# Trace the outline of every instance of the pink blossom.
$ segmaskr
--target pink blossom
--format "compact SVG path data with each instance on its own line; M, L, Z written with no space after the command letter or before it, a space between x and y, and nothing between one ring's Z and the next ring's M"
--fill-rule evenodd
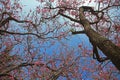
M36 65L39 65L40 63L41 62L37 61L33 63Z
M51 0L51 2L54 2L54 0Z
M71 15L76 15L76 12L75 11L71 11Z

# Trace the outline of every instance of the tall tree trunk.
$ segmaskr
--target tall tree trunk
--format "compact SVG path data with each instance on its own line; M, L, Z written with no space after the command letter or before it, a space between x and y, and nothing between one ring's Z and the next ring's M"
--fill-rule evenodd
M86 35L89 37L90 42L95 44L105 55L109 58L119 71L120 71L120 48L113 43L108 39L98 33L91 28L88 20L85 18L83 9L81 6L80 11L80 15L79 13L80 20L80 24L82 24L85 30Z

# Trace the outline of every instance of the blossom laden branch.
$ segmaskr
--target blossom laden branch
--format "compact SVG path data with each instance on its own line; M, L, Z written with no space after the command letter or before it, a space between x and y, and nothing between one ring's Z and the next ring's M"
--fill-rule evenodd
M58 14L63 15L61 16L65 17L71 20L72 21L79 23L80 21L73 18L64 14L60 13Z
M10 21L14 21L18 23L28 23L32 24L33 27L36 28L36 26L32 21L26 20L19 20L11 16L12 13L7 12L3 12L1 16L2 16L2 18L0 22L0 27L3 26ZM10 16L5 19L3 19L4 15L7 15Z
M18 65L7 67L9 68L5 68L7 69L5 70L0 73L0 77L5 76L9 76L9 74L8 73L16 69L18 69L22 67L31 66L37 66L41 67L45 65L45 67L52 71L56 71L55 70L48 66L43 63L39 63L39 65L37 62L37 65L35 61L34 63L22 63Z
M34 35L38 37L39 38L43 38L39 35L34 33L27 32L29 33L23 33L15 32L11 32L4 30L0 30L0 33L1 35L5 33L13 35Z

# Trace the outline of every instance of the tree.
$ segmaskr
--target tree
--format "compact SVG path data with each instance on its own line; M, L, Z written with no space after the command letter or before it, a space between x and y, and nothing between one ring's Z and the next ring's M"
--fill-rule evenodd
M29 79L45 79L54 80L64 78L69 80L74 79L83 79L88 77L82 75L92 73L94 73L89 75L94 79L118 79L113 75L117 74L118 76L117 70L110 64L103 64L107 67L105 69L99 65L95 61L91 59L91 54L93 55L93 59L95 59L101 63L106 62L110 60L115 66L119 72L120 68L120 62L119 64L120 56L120 49L119 45L120 41L120 25L119 23L120 17L117 13L113 14L114 11L120 10L120 2L117 0L112 1L110 0L88 0L87 2L78 0L37 0L40 6L36 6L35 11L30 10L28 13L23 15L19 13L23 11L24 7L20 2L20 0L13 0L15 1L7 0L1 0L0 3L1 4L0 9L0 47L1 45L0 54L1 59L0 62L0 79L10 79L17 80L22 79L20 80ZM86 48L85 49L83 44L78 44L78 49L70 48L69 49L69 45L62 43L59 46L55 51L52 50L53 56L49 56L46 49L51 47L56 44L58 45L57 41L61 41L62 39L66 39L72 32L72 35L79 34L86 34L90 42L93 47L93 50L90 50ZM94 2L98 7L85 6L81 6L86 3L90 4ZM84 64L80 64L81 60L83 62L83 57L89 60L84 61ZM101 57L100 50L107 57ZM79 27L81 31L74 29ZM87 67L88 62L91 67ZM116 72L108 71L111 69ZM47 48L40 45L42 45L49 47ZM59 50L58 53L56 50ZM82 72L87 71L84 73Z

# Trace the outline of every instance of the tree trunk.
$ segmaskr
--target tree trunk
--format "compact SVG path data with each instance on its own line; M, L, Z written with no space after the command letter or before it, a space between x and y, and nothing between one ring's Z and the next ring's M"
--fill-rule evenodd
M116 45L106 38L102 36L93 30L91 28L88 32L87 30L86 33L92 43L93 43L107 56L112 62L116 67L116 69L117 67L119 71L120 69L120 48L116 46Z
M109 58L119 71L120 71L120 48L113 43L108 39L98 33L91 28L88 20L85 18L84 13L82 8L80 8L80 15L79 13L80 20L80 24L82 24L85 30L86 35L89 37L90 42L95 44L105 55Z

